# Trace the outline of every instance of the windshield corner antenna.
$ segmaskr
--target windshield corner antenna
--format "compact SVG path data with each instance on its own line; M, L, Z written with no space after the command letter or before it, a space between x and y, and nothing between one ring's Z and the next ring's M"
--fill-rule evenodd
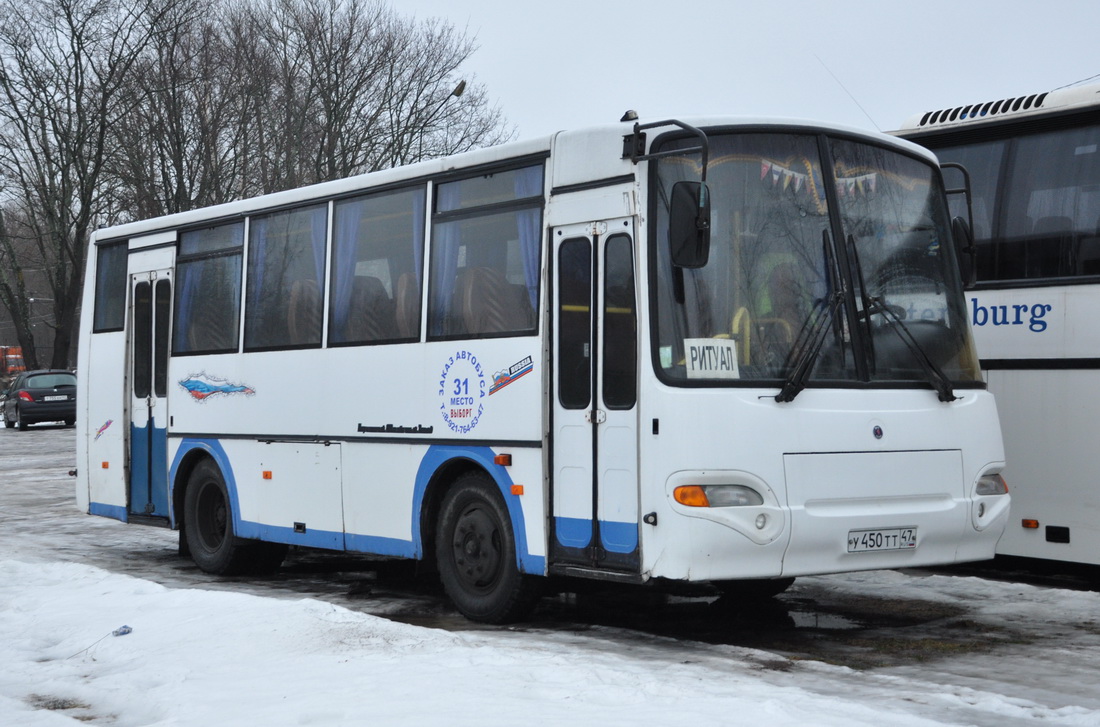
M844 85L825 63L815 52L814 56L822 66L836 82L860 110L869 120L876 130L883 131L862 105L858 101L855 97Z

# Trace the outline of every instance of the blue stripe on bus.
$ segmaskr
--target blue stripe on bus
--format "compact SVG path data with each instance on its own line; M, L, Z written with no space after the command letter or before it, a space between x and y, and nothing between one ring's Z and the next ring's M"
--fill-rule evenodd
M124 506L111 505L100 503L90 502L88 512L92 515L101 516L119 520L123 522L128 522L128 509Z
M493 461L495 454L491 448L483 446L431 445L422 459L416 477L412 513L412 530L417 558L423 558L423 539L420 526L421 512L428 483L435 472L449 461L460 459L476 463L491 476L500 491L511 518L516 548L517 567L522 572L536 574L546 574L546 557L531 554L528 547L524 516L519 496L512 494L511 487L514 483L507 468Z
M344 539L346 549L350 551L387 556L391 556L407 558L417 558L417 548L412 541L403 540L386 537L346 533Z
M174 485L180 464L186 454L199 448L214 459L222 473L229 496L234 520L234 533L241 537L340 550L346 549L361 552L412 558L423 558L423 540L420 527L420 517L428 482L439 467L454 459L464 459L477 463L492 476L503 497L512 521L517 553L517 566L521 572L542 574L546 572L546 557L531 554L528 548L524 517L519 497L511 493L512 479L506 468L493 462L495 453L488 447L446 446L431 445L422 459L416 476L413 499L412 540L408 541L384 537L327 531L296 533L290 527L281 527L241 520L237 487L228 456L217 439L184 438L180 443L170 469L170 480Z
M234 515L234 531L236 535L243 538L332 550L344 550L344 536L343 532L309 529L304 532L297 532L293 527L277 526L240 519L235 510Z

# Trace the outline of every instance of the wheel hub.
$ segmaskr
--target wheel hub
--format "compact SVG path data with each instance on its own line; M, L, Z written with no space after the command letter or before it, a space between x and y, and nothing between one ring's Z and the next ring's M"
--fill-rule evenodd
M474 509L463 513L456 525L453 547L458 572L469 585L483 587L492 583L499 573L501 564L498 530L492 518L482 510Z

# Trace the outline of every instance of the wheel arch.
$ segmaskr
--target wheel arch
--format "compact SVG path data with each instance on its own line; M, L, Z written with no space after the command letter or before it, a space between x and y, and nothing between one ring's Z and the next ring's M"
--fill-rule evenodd
M417 495L420 499L419 505L414 509L415 526L414 545L418 557L428 564L434 565L435 551L436 526L445 496L459 478L465 474L473 472L480 472L496 481L479 463L465 456L455 456L442 462L428 475L422 491L420 485L421 477L419 473L417 479ZM424 471L424 462L420 469Z
M513 480L507 468L494 462L495 453L489 446L450 446L432 445L424 455L417 473L413 507L413 544L416 557L428 562L434 561L435 545L435 528L446 493L460 476L469 472L481 472L495 485L508 513L516 545L517 566L521 572L542 575L546 572L546 556L530 554L524 512L518 496L512 493Z
M170 498L171 502L170 522L174 530L183 527L186 493L192 472L202 462L211 461L220 471L232 502L235 517L239 517L235 480L227 456L219 443L215 440L206 440L184 439L175 454L169 473L171 488ZM234 522L233 527L235 532L238 524Z

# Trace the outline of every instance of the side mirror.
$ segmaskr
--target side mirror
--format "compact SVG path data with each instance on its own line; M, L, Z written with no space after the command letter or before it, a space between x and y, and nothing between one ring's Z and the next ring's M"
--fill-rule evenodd
M700 268L706 265L709 257L710 237L710 220L711 216L709 190L704 182L679 181L672 187L669 233L670 249L672 262L675 266L683 268Z
M970 226L963 217L957 216L952 219L952 230L961 278L965 289L972 287L976 281L976 263L977 253Z

